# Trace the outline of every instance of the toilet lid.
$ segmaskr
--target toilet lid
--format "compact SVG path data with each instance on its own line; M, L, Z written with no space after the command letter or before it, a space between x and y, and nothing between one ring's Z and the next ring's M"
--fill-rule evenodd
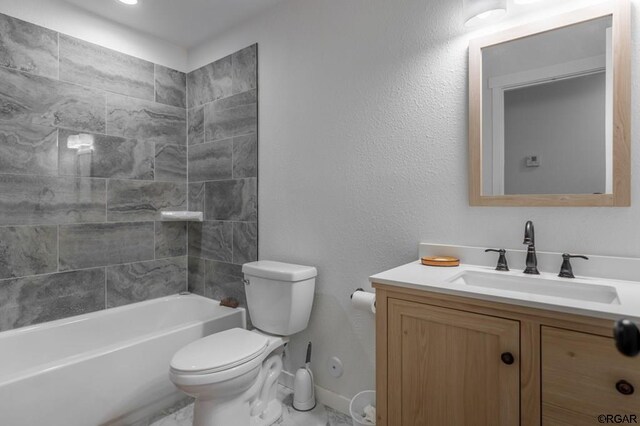
M223 371L243 364L257 357L265 351L269 340L263 335L240 328L234 328L210 335L189 344L178 351L174 356L171 362L171 368L184 373L201 374Z

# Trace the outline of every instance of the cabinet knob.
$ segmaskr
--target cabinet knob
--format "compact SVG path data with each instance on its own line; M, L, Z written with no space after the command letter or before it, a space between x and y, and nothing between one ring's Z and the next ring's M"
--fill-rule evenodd
M618 392L624 395L631 395L635 392L634 386L625 380L621 380L616 383L616 388Z
M515 359L512 353L508 352L506 352L501 354L501 359L504 364L508 365L512 365L515 361Z

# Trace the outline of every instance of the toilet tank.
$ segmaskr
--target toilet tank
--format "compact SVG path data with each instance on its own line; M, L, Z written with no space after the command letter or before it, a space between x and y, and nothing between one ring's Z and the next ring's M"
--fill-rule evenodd
M274 335L287 336L300 332L307 327L312 307L317 271L315 267L305 266L264 260L244 264L242 269L245 279L245 288L247 300L247 307L253 325L260 330Z

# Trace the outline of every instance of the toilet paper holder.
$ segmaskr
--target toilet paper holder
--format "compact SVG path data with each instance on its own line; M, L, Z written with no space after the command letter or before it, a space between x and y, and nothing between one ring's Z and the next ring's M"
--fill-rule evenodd
M357 288L352 294L351 292L350 299L353 299L353 297L355 293L355 292L362 291L364 292L364 289L362 288Z
M350 298L352 301L356 292L367 292L362 288L357 288L353 293L351 293ZM377 301L374 301L373 306L375 310L376 306Z

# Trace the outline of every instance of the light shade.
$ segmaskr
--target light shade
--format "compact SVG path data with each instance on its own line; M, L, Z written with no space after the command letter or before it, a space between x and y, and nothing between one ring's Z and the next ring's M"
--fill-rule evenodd
M517 4L529 4L538 2L541 0L514 0L514 3Z
M118 0L122 3L129 5L136 5L138 2L138 0Z
M499 16L504 15L507 9L507 0L464 0L464 13L465 25L470 26L474 25L480 21Z

